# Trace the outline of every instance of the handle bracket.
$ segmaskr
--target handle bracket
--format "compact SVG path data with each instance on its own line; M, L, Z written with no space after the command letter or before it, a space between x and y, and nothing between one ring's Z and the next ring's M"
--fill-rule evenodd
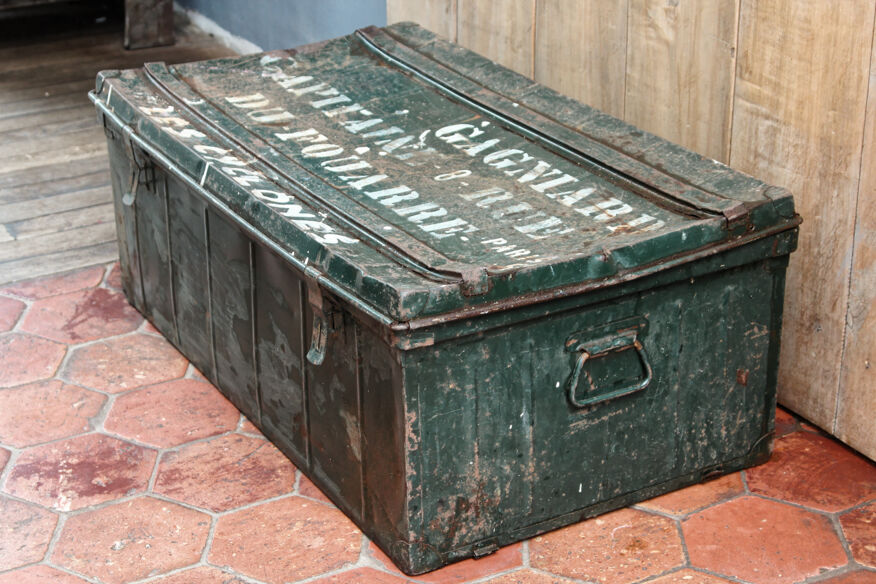
M306 360L317 367L322 364L325 358L329 334L340 327L340 319L341 313L325 300L316 277L307 278L308 301L312 309L313 319L311 345L306 355Z
M577 333L569 338L566 343L567 350L579 353L565 387L568 403L579 410L599 403L641 391L648 387L653 379L653 370L645 348L638 337L648 323L643 317L616 322L601 328L603 332L611 327L615 332L585 341L579 340L591 335L584 333ZM636 351L642 371L641 379L609 391L591 393L589 397L579 399L576 394L582 372L588 360L631 349Z

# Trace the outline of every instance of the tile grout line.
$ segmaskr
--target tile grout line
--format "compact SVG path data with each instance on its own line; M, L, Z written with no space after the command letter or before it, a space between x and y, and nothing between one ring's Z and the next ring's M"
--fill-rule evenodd
M99 580L91 576L85 575L75 571L65 566L62 566L51 563L45 564L54 569L66 574L71 575L82 580L92 584L104 584Z
M577 584L601 584L600 582L593 580L588 580L571 577L566 575L562 575L539 568L527 567L529 568L524 568L534 573L551 577L557 578L557 577L566 579Z
M686 569L690 569L692 567L687 563L682 564L652 575L640 580L635 581L635 584L646 584L653 581L667 576L678 572Z
M530 559L529 538L523 541L521 548L521 565L525 568L529 568L531 563Z
M241 581L248 584L267 584L263 582L229 569L200 561L193 564L182 567L169 570L160 574L150 575L144 578L128 582L125 584L147 584L153 582L160 582L166 578L199 568L212 568ZM223 581L223 584L238 584L235 582L229 582Z
M846 511L841 511L833 512L807 506L803 504L755 492L750 495L752 497L758 498L777 503L786 505L794 508L812 513L823 517L829 519L836 514L844 514Z
M857 562L853 554L849 543L846 537L840 521L840 517L838 513L833 513L829 515L828 519L834 531L836 536L846 555L847 559L847 564L852 564Z
M749 485L747 474L745 469L740 471L740 476L743 486L745 495L751 495L752 493L751 489Z
M691 570L704 574L715 577L725 579L738 584L758 584L737 577L725 574L697 566L690 566Z
M165 455L166 451L162 449L159 449L155 451L156 453L155 460L147 483L145 493L148 494L154 494L154 487L157 480L161 463Z
M5 333L21 332L19 329L27 315L31 309L33 301L5 295L2 297L18 301L24 303L24 307L11 328Z
M215 535L218 519L215 515L211 515L211 521L200 557L199 561L203 564L207 564Z
M854 505L836 512L837 516L841 516L851 512L868 506L872 504L876 504L876 498L868 499Z
M813 584L827 580L831 580L834 578L843 576L847 574L860 572L860 566L855 562L850 562L842 566L835 568L826 570L822 573L816 574L804 579L796 584Z
M684 567L690 567L691 565L690 555L681 519L675 519L674 522L680 543L684 562Z
M17 462L17 460L23 451L23 449L8 446L4 444L2 447L10 453L9 459L6 462L5 466L0 474L0 490L2 494L6 494L6 481L11 473L13 468Z
M52 535L48 543L46 551L42 561L52 566L52 557L54 556L55 548L61 536L67 521L67 512L57 511L58 519Z
M480 576L474 579L464 580L465 584L483 584L495 578L515 573L527 569L522 566L516 566L502 570L493 572L492 572L483 576Z

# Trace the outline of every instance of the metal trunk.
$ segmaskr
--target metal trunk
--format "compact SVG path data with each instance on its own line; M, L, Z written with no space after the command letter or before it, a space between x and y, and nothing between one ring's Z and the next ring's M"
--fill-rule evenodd
M102 72L92 96L108 134L123 280L127 297L407 573L415 574L686 485L764 461L770 453L785 268L800 224L790 195L546 89L411 24L400 24L297 49L170 67L153 63L139 70Z

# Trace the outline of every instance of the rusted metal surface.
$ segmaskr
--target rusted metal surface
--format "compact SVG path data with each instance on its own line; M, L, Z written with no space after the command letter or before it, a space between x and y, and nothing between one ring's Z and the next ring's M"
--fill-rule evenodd
M770 451L784 275L799 223L790 194L697 156L556 94L412 25L403 24L287 51L171 67L150 63L143 70L101 73L93 97L109 137L124 289L130 300L407 572L417 573L712 476L763 461Z

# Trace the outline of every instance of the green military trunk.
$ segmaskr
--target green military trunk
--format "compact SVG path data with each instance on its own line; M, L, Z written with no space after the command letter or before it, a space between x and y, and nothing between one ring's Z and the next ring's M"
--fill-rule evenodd
M291 50L170 67L151 63L140 70L101 73L93 97L108 133L124 288L132 302L407 573L418 573L709 477L764 461L770 453L785 268L800 224L790 194L654 137L532 82L408 23Z

